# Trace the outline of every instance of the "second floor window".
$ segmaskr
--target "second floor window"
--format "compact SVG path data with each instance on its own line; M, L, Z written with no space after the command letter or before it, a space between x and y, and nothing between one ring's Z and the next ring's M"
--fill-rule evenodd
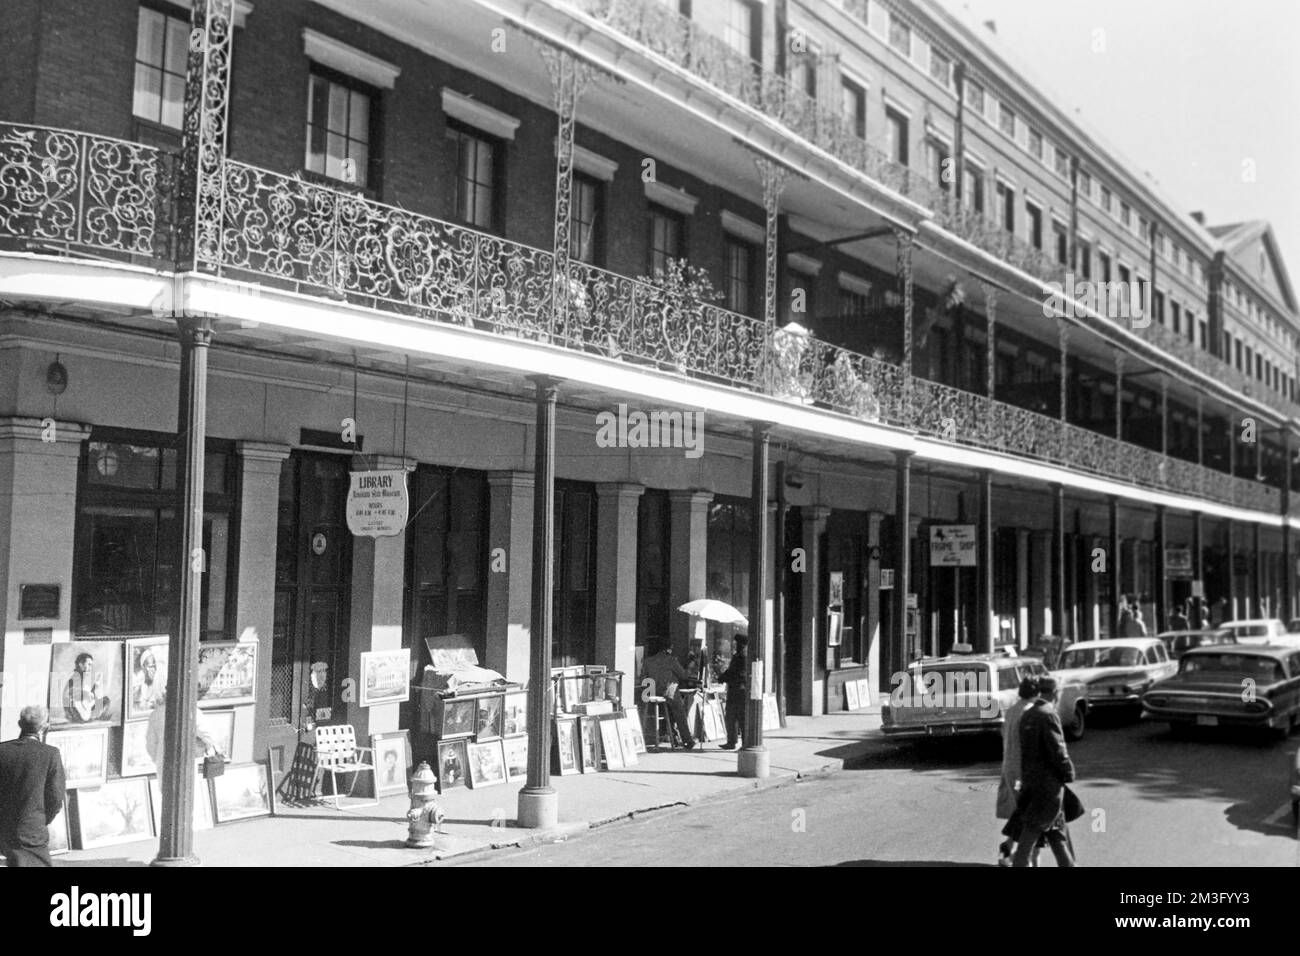
M601 241L600 232L602 224L601 187L598 182L586 176L574 174L570 205L570 225L569 242L571 258L589 264L598 264Z
M455 207L457 216L465 223L481 229L492 229L496 226L498 185L497 178L498 147L494 141L471 129L448 124L448 138L455 143L457 154Z
M864 89L856 83L848 79L842 79L842 114L845 121L856 136L861 139L866 139L866 94Z
M174 17L143 6L139 10L134 88L133 112L136 117L178 130L182 128L190 24L187 18Z
M309 83L306 169L365 189L371 184L371 149L373 105L373 94L368 90L353 85L343 77L313 70Z
M650 267L652 275L667 269L667 259L684 259L684 222L681 216L662 207L652 206L650 210Z
M909 159L908 139L909 135L909 126L907 118L893 109L886 107L886 127L887 153L891 159L904 166L908 165Z
M1040 208L1031 203L1026 202L1026 209L1029 237L1034 248L1041 250L1043 241L1042 228L1042 212Z
M726 270L725 287L726 307L732 311L746 315L754 315L758 297L755 293L756 259L756 248L748 242L729 236L726 241Z

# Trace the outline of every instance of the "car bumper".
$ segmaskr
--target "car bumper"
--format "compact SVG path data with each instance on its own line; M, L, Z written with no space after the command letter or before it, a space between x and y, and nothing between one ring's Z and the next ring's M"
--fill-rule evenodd
M1279 726L1276 718L1270 714L1254 715L1209 713L1200 713L1162 709L1154 709L1148 706L1144 706L1143 718L1173 724L1210 726L1261 728Z
M984 734L1000 734L1003 726L1003 720L974 722L935 723L920 725L884 725L881 729L885 736L898 738L928 738L977 735Z
M1121 694L1087 697L1089 708L1095 708L1101 710L1112 708L1116 709L1133 707L1140 704L1142 695L1138 693L1131 694Z

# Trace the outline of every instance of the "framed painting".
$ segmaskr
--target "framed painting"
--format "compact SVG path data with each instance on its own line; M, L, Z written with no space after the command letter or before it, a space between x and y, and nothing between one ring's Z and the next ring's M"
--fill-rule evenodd
M211 796L207 781L196 771L194 790L194 808L193 827L195 831L213 829ZM155 776L148 777L154 821L155 832L161 832L161 789L159 779Z
M527 733L527 692L511 692L504 695L503 708L503 735L507 737Z
M501 738L503 729L503 715L504 695L488 695L477 698L475 738L477 742Z
M127 640L125 645L126 663L126 720L136 720L148 717L165 691L168 671L169 639L166 635Z
M121 723L123 712L123 643L102 641L84 642L60 642L51 645L48 706L52 727L87 725L115 725Z
M467 747L467 739L462 737L454 740L440 740L437 745L438 763L438 789L440 793L451 788L466 786L468 762Z
M361 695L360 706L367 707L382 704L407 702L410 697L410 648L361 653Z
M765 693L762 699L762 727L764 731L780 730L780 717L775 694Z
M725 712L724 701L714 698L709 700L707 705L709 710L713 711L715 724L722 730L720 736L726 737L726 731Z
M475 698L442 698L434 711L434 734L441 739L448 739L471 736L476 729L477 709L477 702Z
M470 789L477 789L507 782L502 742L498 739L482 743L476 742L468 744L468 750L470 770Z
M272 793L269 783L269 768L263 763L228 765L222 775L208 781L211 786L212 808L214 823L219 824L256 817L273 815L274 810Z
M632 729L632 719L625 716L612 721L617 725L620 740L622 756L626 766L637 765L638 759Z
M147 779L143 777L110 780L98 787L76 789L75 796L76 831L80 850L153 838L155 832L150 792Z
M856 681L846 681L843 686L845 699L845 705L847 710L855 710L859 708L859 704L858 689Z
M235 710L199 710L198 725L201 731L207 734L216 744L221 753L229 757L233 751L234 744Z
M503 743L507 782L517 782L526 780L527 776L528 746L529 739L527 735L519 735L504 738Z
M409 736L406 730L399 731L373 734L371 738L374 765L376 769L376 797L380 797L408 792L409 769L411 765Z
M554 753L553 767L558 774L563 775L580 773L578 742L578 718L562 716L555 718Z
M625 713L630 721L630 729L635 753L639 754L646 753L647 749L644 737L642 719L638 709L634 706L625 709Z
M146 743L149 721L128 721L123 726L123 732L121 754L121 777L128 777L152 774L158 772L155 764L147 749Z
M857 681L857 688L860 707L871 707L870 684L870 680L865 678Z
M581 757L581 769L583 773L592 773L601 771L601 740L599 728L599 718L583 716L579 718L580 749Z
M827 646L834 647L841 645L842 623L843 617L841 612L832 610L828 612L827 629Z
M48 826L48 850L51 855L58 855L68 852L71 846L68 818L67 805L65 801L55 818Z
M841 608L844 602L844 573L840 571L829 572L828 591L828 606L836 608Z
M625 765L618 725L618 721L615 717L599 720L601 744L606 770L621 769Z
M705 702L701 709L701 715L704 733L704 739L710 741L718 739L725 733L723 725L719 720L717 711L709 702Z
M197 675L199 707L209 707L254 702L258 642L242 642L200 644Z
M108 747L108 727L88 728L51 731L47 734L46 743L59 749L62 757L68 789L98 786L105 782L107 773Z

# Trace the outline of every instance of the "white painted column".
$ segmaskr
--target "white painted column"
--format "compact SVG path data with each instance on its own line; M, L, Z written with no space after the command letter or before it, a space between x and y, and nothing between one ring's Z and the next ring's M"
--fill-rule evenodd
M484 666L502 673L510 680L526 685L529 673L534 478L530 471L500 471L489 474L489 567L487 579L486 650Z
M803 535L801 546L804 550L806 566L801 583L801 632L799 644L800 680L799 713L816 716L825 713L825 669L821 654L819 639L826 608L818 600L818 586L821 570L819 542L825 532L831 511L829 507L813 505L802 509Z
M696 620L692 632L692 619L675 610L685 602L706 597L707 565L708 509L714 494L704 491L686 490L670 492L670 546L671 564L669 578L670 634L673 650L679 659L684 659L691 637L704 634L704 623ZM748 613L747 609L741 608L742 613Z
M595 617L596 625L596 662L624 673L621 696L624 703L632 702L635 677L638 511L639 499L646 489L642 485L630 483L602 483L596 485L597 503L597 555Z

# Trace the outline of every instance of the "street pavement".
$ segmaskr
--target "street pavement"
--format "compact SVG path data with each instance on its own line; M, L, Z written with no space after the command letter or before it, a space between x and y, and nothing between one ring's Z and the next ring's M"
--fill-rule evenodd
M876 732L860 766L827 776L594 829L563 843L494 852L464 859L459 865L526 866L643 865L648 862L688 865L993 865L1001 824L993 815L1000 759L996 746L972 746L972 741L941 741L938 746L886 740ZM1226 731L1175 741L1161 724L1123 723L1100 726L1094 721L1085 739L1070 747L1080 777L1076 788L1090 812L1070 827L1079 863L1084 866L1298 866L1300 854L1291 819L1286 777L1298 738L1281 743Z

